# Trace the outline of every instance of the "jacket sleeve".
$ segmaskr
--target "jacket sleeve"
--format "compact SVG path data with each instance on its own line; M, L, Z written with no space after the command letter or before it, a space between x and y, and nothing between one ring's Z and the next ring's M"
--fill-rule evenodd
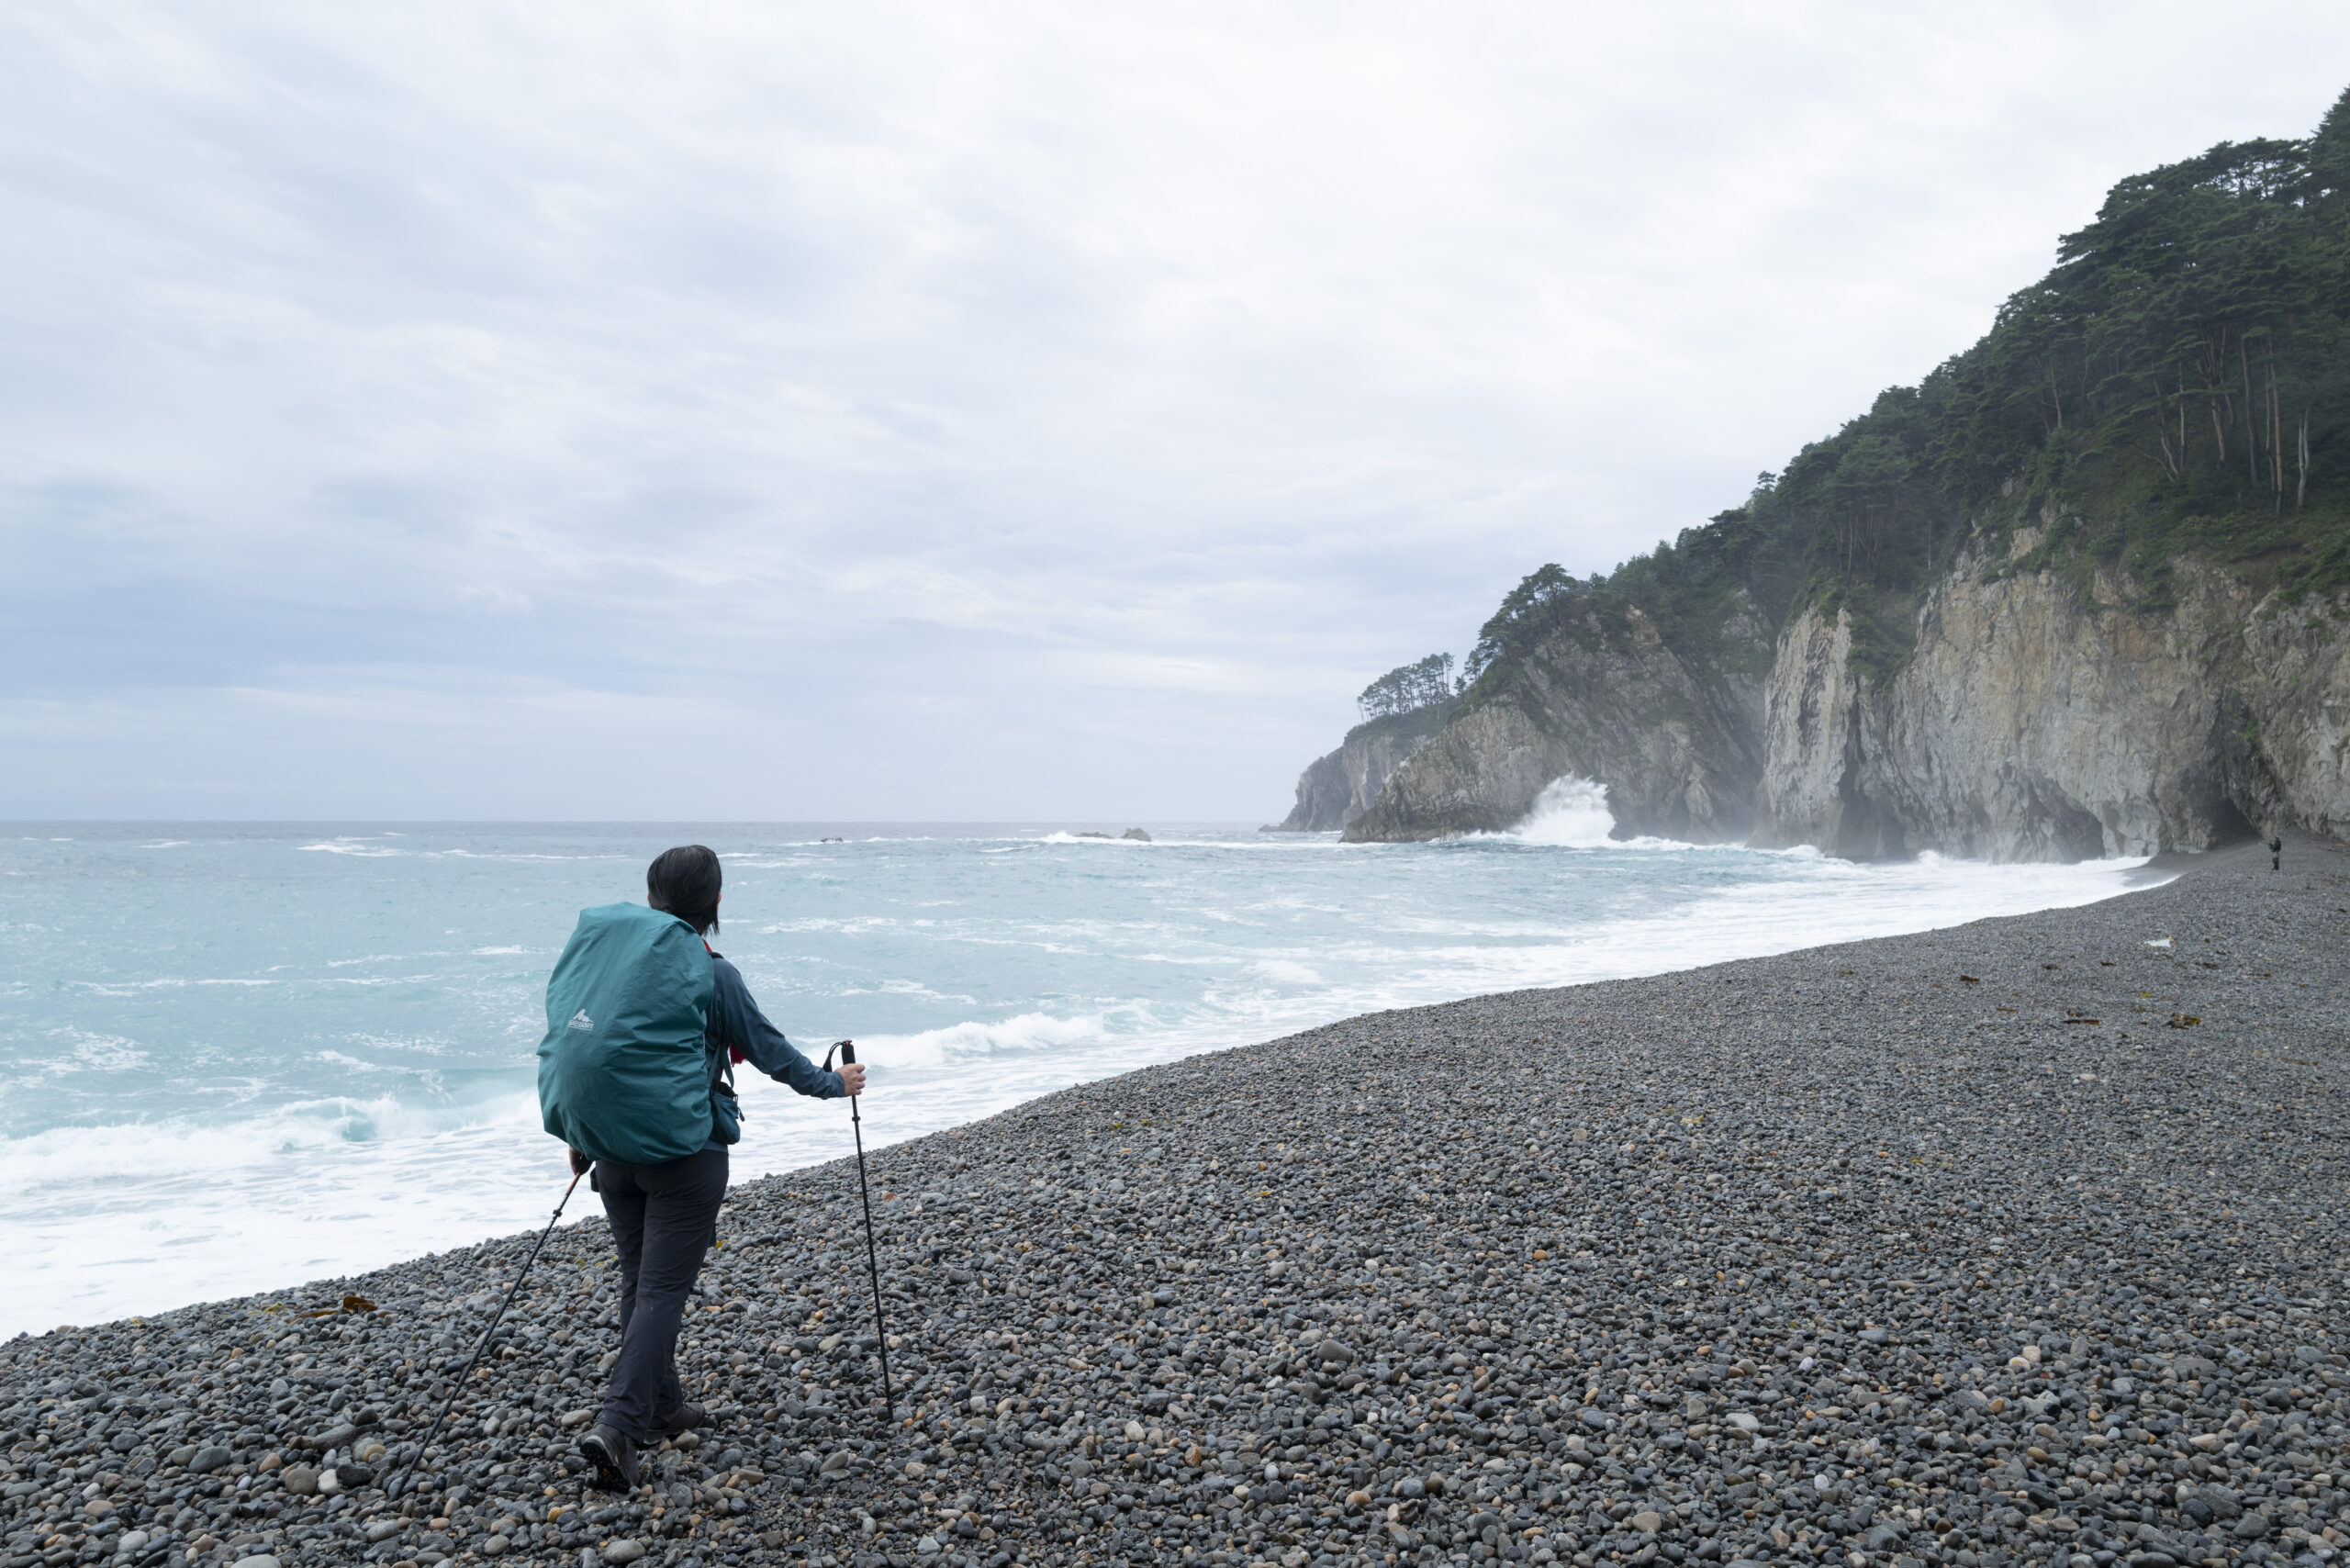
M720 1046L733 1049L752 1067L804 1095L822 1098L842 1097L845 1084L838 1073L822 1070L796 1047L766 1018L751 996L736 967L722 958L713 961L713 1006Z

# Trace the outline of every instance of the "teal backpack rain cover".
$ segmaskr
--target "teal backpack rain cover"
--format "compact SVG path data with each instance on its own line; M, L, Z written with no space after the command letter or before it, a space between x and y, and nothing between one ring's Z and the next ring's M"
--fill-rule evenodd
M671 914L628 902L585 909L550 978L547 991L547 1032L539 1048L539 1091L544 1130L592 1159L632 1165L658 1164L701 1150L712 1137L712 1085L705 1052L706 1023L713 997L712 961L705 944L688 923Z

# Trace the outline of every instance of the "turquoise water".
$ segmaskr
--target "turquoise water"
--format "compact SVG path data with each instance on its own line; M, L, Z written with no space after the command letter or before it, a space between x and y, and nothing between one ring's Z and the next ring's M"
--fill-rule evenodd
M544 978L580 906L642 896L644 862L669 844L706 842L723 855L728 884L717 946L738 962L772 1020L800 1043L855 1036L874 1074L865 1118L868 1147L958 1124L1042 1092L1192 1052L1244 1044L1354 1014L1505 989L1634 974L2110 896L2132 863L2008 868L1943 861L1865 868L1799 854L1606 842L1605 807L1569 791L1524 833L1419 846L1342 846L1332 837L1153 823L1151 845L1082 839L1047 825L15 825L0 835L0 1252L19 1276L0 1300L0 1334L145 1311L339 1274L541 1221L565 1182L560 1148L538 1131L532 1091ZM848 1149L846 1111L753 1080L737 1174L789 1170Z

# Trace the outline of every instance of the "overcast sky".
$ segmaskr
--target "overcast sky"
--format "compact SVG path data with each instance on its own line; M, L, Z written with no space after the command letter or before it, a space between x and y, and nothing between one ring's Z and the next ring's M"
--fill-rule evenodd
M2306 134L2350 78L2350 6L2105 5L899 5L93 4L0 10L0 817L1272 820L1371 677L1435 649L1462 654L1503 592L1544 560L1587 574L1740 500L1755 476L1974 340L2117 178L2232 138Z

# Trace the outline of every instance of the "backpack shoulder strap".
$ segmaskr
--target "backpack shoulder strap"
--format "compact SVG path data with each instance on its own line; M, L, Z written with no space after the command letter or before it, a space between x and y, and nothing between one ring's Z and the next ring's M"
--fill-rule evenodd
M714 1053L705 1053L714 1055L715 1060L711 1063L711 1087L713 1094L722 1091L730 1094L734 1093L733 1062L736 1058L731 1047L721 1042ZM702 944L713 961L723 959L723 956L711 947L705 937ZM715 996L713 991L713 1010L715 1005Z

